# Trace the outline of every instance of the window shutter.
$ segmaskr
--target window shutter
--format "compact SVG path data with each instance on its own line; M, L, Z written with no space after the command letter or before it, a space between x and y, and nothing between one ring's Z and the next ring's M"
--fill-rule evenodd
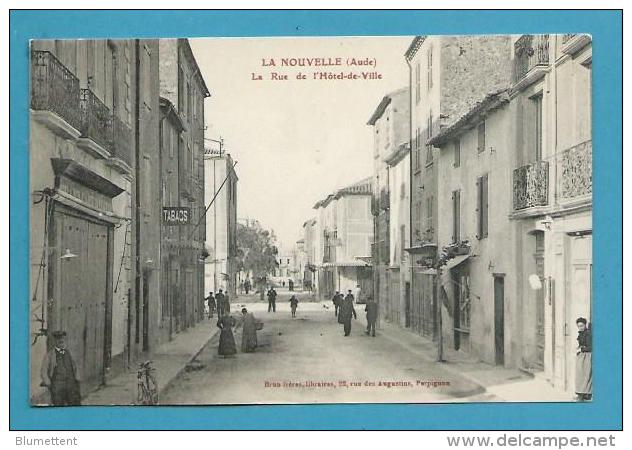
M482 238L482 177L478 177L476 182L477 202L476 212L477 218L477 232L476 236L478 240Z
M452 202L453 223L452 232L452 242L456 242L456 200L455 202L456 193L457 192L453 191L451 196Z
M482 196L483 220L483 225L482 234L483 238L488 236L488 177L488 173L483 177Z

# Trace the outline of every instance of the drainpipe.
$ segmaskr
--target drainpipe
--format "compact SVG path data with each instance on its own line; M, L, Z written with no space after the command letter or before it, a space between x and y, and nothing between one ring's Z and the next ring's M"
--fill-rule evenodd
M135 286L135 309L138 313L136 316L133 330L134 336L133 341L135 344L137 336L139 339L141 331L139 322L142 312L138 302L140 302L142 289L141 288L141 242L140 235L141 211L140 181L140 114L139 103L140 99L139 92L140 46L139 39L135 39L135 79L134 83L135 87L135 105L134 109L135 123L135 178L134 183L135 201L135 212L134 216L135 222ZM133 342L130 338L130 344ZM131 357L131 351L129 356Z
M405 58L409 71L409 156L409 205L409 247L413 247L413 191L413 159L412 155L413 133L413 119L412 121L413 110L412 67L411 62L406 56ZM411 302L414 295L414 261L412 253L409 253L410 287Z

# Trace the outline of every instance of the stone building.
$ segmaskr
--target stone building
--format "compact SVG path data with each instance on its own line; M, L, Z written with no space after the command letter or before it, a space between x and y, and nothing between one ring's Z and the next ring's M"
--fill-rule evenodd
M316 293L318 292L319 268L322 263L322 246L319 231L318 223L316 218L312 218L303 223L303 235L306 263L303 278L303 283L304 289L310 289Z
M237 293L237 264L236 260L237 252L237 187L238 179L231 155L218 150L206 149L204 159L204 164L207 182L205 202L207 206L213 201L206 215L206 235L210 256L205 263L205 292L218 292L220 288L229 293L229 297L234 299Z
M151 346L150 326L155 297L141 297L143 290L154 292L160 284L157 276L149 280L143 278L144 263L156 256L139 236L138 210L159 216L154 196L143 197L144 190L138 187L139 158L157 148L158 48L155 40L49 40L31 42L30 147L30 188L32 195L30 230L32 267L31 288L31 400L36 403L45 401L44 390L38 385L40 364L48 346L47 333L57 330L66 330L68 346L75 359L83 393L105 382L107 375L122 369L141 352ZM147 232L155 239L155 228Z
M390 174L391 165L386 160L404 147L409 138L409 94L406 86L383 97L370 118L367 124L373 127L374 144L373 151L374 172L373 177L373 193L372 210L374 225L374 241L371 254L374 274L374 287L375 299L379 304L382 318L390 322L399 322L400 313L401 289L410 275L405 275L402 281L399 260L396 265L391 258L391 244L398 246L400 238L399 220L395 221L397 228L392 236L391 213L392 204L396 202L398 211L402 193L400 185L393 193L391 189ZM398 178L400 171L394 176ZM408 198L407 191L404 195Z
M393 238L389 239L389 292L391 308L390 321L404 327L410 327L410 322L406 322L410 317L410 300L411 302L409 256L406 250L410 246L409 233L410 219L409 215L410 211L410 146L406 143L401 144L384 158L388 166L389 190L390 194L389 227L389 235Z
M175 331L183 330L192 326L203 317L204 279L204 264L207 251L205 247L206 231L205 219L204 128L204 100L210 95L187 39L160 39L160 96L171 103L175 108L183 127L178 136L178 187L177 198L172 199L181 207L190 208L190 220L178 228L179 235L170 252L177 256L178 262L171 269L172 288L177 289L177 293L162 292L171 298L162 302L172 305L171 313L174 317Z
M472 354L477 359L493 364L516 366L522 350L522 342L519 330L522 319L517 295L515 261L517 248L513 224L508 217L513 208L511 203L513 155L510 150L513 144L513 119L509 105L510 97L508 90L502 90L488 95L450 127L445 128L430 141L438 149L438 227L437 240L439 248L463 245L463 250L441 267L440 296L444 346Z
M444 339L446 344L471 353L483 361L522 369L545 379L571 396L574 388L575 322L577 317L591 318L592 227L591 42L587 35L525 35L512 37L512 78L509 88L490 92L456 122L428 141L439 148L439 247L469 240L469 252L450 260L443 270L446 275L442 282L446 297L444 310Z
M181 317L179 313L179 306L182 301L180 297L180 276L181 270L179 253L181 238L185 236L179 221L166 221L163 217L161 221L162 227L160 244L161 252L161 274L162 284L160 329L163 340L170 340L181 328ZM160 109L161 113L159 126L162 206L164 208L180 208L180 175L179 166L183 159L182 150L179 144L184 125L176 106L167 99L160 97Z
M410 224L409 232L411 261L411 299L405 320L415 332L431 337L437 337L437 305L434 293L435 273L427 269L429 260L437 259L438 200L437 153L427 142L443 128L449 126L462 116L487 94L510 86L512 73L511 60L511 36L416 36L404 55L410 70L410 115L411 171Z
M510 216L516 226L519 299L524 306L522 332L525 347L520 365L572 395L574 391L575 355L577 331L575 321L580 316L591 319L592 288L592 151L591 90L592 48L590 36L578 34L561 35L524 35L514 39L514 74L512 94L516 124L513 178L513 210ZM535 273L541 284L535 288L528 278Z
M362 301L373 294L372 270L370 261L371 247L373 240L373 226L371 212L372 186L372 178L366 178L356 183L338 190L315 204L314 208L318 213L317 221L319 233L322 237L322 259L320 263L318 286L320 298L331 299L335 291L345 292L360 285L360 298L356 301Z

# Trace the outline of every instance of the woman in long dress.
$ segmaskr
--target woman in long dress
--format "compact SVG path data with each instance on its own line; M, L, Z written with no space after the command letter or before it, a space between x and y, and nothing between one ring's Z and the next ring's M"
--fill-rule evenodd
M241 352L254 352L257 346L257 335L256 333L257 323L253 313L248 312L246 308L242 308L242 339Z
M221 329L220 333L218 350L218 354L225 357L235 355L236 353L236 345L232 329L236 324L235 319L229 315L223 315L218 319L217 326Z
M576 322L578 329L578 350L576 356L576 372L575 376L577 400L584 401L592 399L592 332L590 326L585 318L579 317Z

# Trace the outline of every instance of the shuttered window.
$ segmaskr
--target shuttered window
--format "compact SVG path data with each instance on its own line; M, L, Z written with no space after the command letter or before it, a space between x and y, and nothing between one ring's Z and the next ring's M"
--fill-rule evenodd
M452 241L455 243L460 241L460 192L461 191L457 190L452 192L452 208L453 222Z
M478 152L480 153L485 151L486 145L486 137L485 122L482 122L482 123L478 125Z
M479 240L488 237L488 176L487 174L477 178L477 237Z

